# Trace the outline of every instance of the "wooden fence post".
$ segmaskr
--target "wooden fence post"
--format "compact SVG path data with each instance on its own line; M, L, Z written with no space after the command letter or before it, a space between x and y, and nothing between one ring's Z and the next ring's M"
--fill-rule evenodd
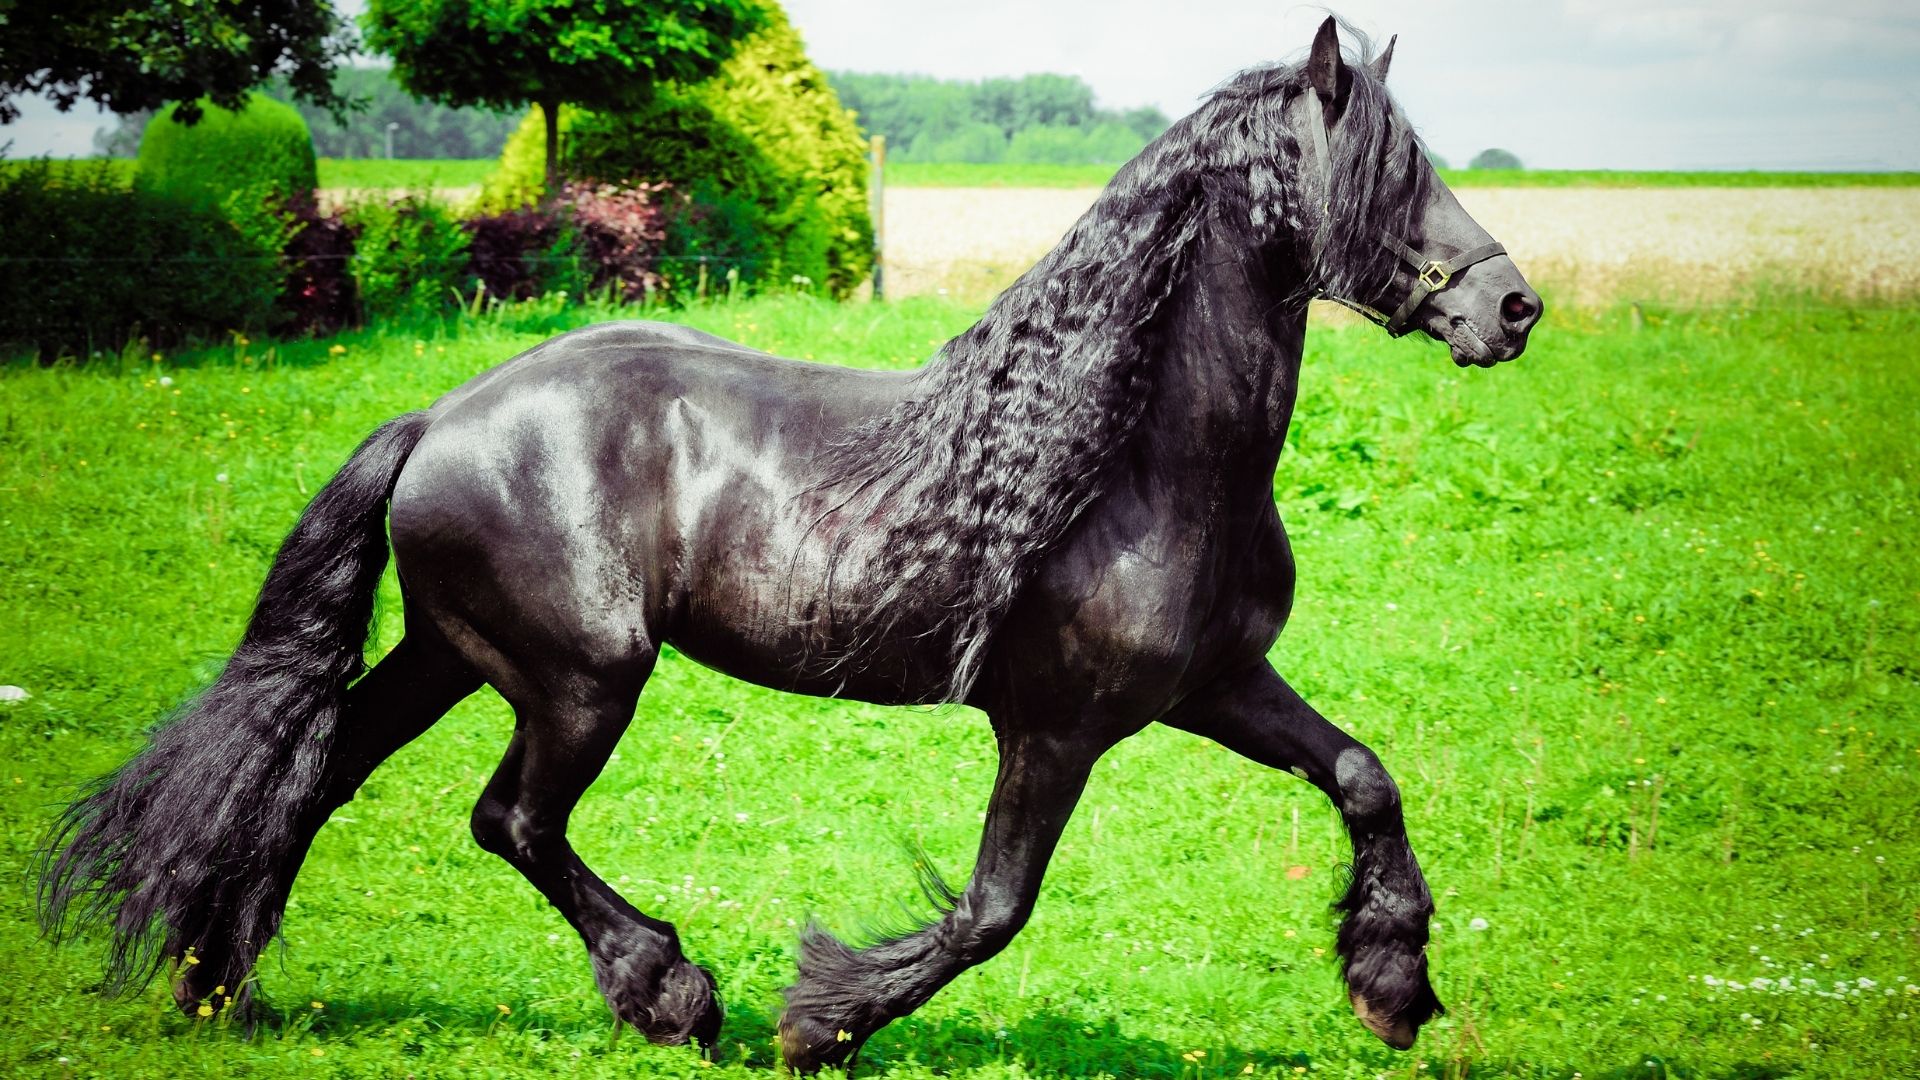
M884 135L874 135L871 140L870 214L873 227L872 297L876 300L884 299L884 203L886 140Z

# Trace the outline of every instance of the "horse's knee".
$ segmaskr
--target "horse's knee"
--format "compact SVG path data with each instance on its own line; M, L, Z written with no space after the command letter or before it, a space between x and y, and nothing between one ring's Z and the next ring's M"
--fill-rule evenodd
M984 901L961 909L958 931L953 940L955 953L970 963L984 962L1004 949L1020 931L1028 920L1032 905L1011 898Z
M481 848L510 862L521 862L531 857L540 839L538 830L525 812L518 807L484 794L476 804L470 819L470 828L475 841Z
M1366 747L1354 746L1341 752L1335 761L1335 778L1338 788L1343 815L1356 821L1373 821L1398 815L1400 811L1400 796L1397 786L1376 755Z
M511 850L507 827L507 818L511 808L484 794L473 809L469 822L472 835L479 848L505 858Z

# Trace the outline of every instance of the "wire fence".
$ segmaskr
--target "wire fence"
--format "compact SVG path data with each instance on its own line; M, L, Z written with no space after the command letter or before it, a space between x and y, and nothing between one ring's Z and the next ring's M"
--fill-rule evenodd
M105 264L152 264L271 263L294 264L312 262L391 262L390 256L355 253L287 254L281 252L250 255L143 257L139 256L20 256L0 255L0 264L31 264L46 263L84 265ZM646 255L623 258L626 263L697 263L757 268L762 259L746 256L706 255ZM530 263L595 262L589 255L528 254L501 257L496 261ZM464 254L457 256L418 256L407 259L408 264L450 264L471 265L476 257Z

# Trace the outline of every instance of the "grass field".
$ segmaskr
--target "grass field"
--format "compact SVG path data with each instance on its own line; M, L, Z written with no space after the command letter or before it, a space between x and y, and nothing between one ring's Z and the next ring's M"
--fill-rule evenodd
M327 189L438 188L461 188L479 185L497 166L495 159L427 160L401 160L321 158L318 164L320 186Z
M1440 174L1451 187L1736 187L1909 187L1920 185L1920 173L1900 172L1875 173L1724 171L1500 170L1443 169ZM899 162L887 164L887 184L908 187L954 187L1079 188L1104 186L1117 169L1112 166L1073 166L1026 164L936 164Z
M1062 846L1032 926L1003 954L872 1040L860 1076L1067 1077L1885 1077L1920 1071L1920 536L1914 518L1917 311L1811 307L1550 316L1519 363L1463 374L1432 343L1392 342L1370 328L1312 330L1299 413L1275 488L1301 565L1298 610L1273 656L1307 697L1375 747L1403 786L1412 836L1437 894L1434 979L1451 1010L1408 1056L1385 1050L1352 1019L1336 980L1330 912L1347 850L1334 813L1309 786L1172 731L1148 730L1103 761ZM94 944L54 953L31 933L29 850L57 803L135 748L144 726L213 671L237 634L272 550L311 493L368 429L587 314L535 306L464 325L399 327L283 346L256 343L79 368L0 367L0 563L10 611L0 626L0 679L33 695L0 709L0 1074L31 1076L764 1076L797 926L811 914L844 931L895 920L913 881L898 841L917 838L957 880L969 864L994 761L985 722L964 710L880 709L762 692L669 655L652 681L629 739L573 819L573 841L627 896L680 927L691 956L715 968L730 1015L716 1065L616 1035L569 928L514 871L471 844L465 818L512 724L490 691L471 700L389 764L321 833L260 979L275 1012L255 1039L174 1016L158 986L131 1002L99 998ZM779 298L685 311L683 320L785 354L891 367L915 362L973 314L949 302L849 306ZM397 601L389 581L378 640L397 640Z

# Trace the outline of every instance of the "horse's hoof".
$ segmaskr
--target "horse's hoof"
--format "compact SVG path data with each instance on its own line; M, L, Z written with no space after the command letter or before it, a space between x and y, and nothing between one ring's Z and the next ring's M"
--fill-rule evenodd
M596 976L600 978L603 994L617 1018L634 1027L649 1042L664 1045L682 1045L692 1042L705 1049L716 1046L723 1018L715 980L707 970L681 957L675 961L654 981L618 977L627 974L611 967L604 971L596 963Z
M1411 1048L1417 1039L1418 1025L1410 1021L1404 1016L1390 1016L1375 1010L1365 998L1358 994L1352 994L1350 1000L1356 1015L1371 1032L1392 1048L1403 1051Z
M812 1017L798 1016L790 1009L780 1017L778 1025L782 1056L791 1071L800 1075L811 1075L826 1067L847 1068L865 1039L843 1028L831 1028Z
M197 964L185 968L171 985L171 995L177 1009L190 1019L210 1019L233 1006L240 989L238 985L231 986L211 980L218 977L196 977Z

